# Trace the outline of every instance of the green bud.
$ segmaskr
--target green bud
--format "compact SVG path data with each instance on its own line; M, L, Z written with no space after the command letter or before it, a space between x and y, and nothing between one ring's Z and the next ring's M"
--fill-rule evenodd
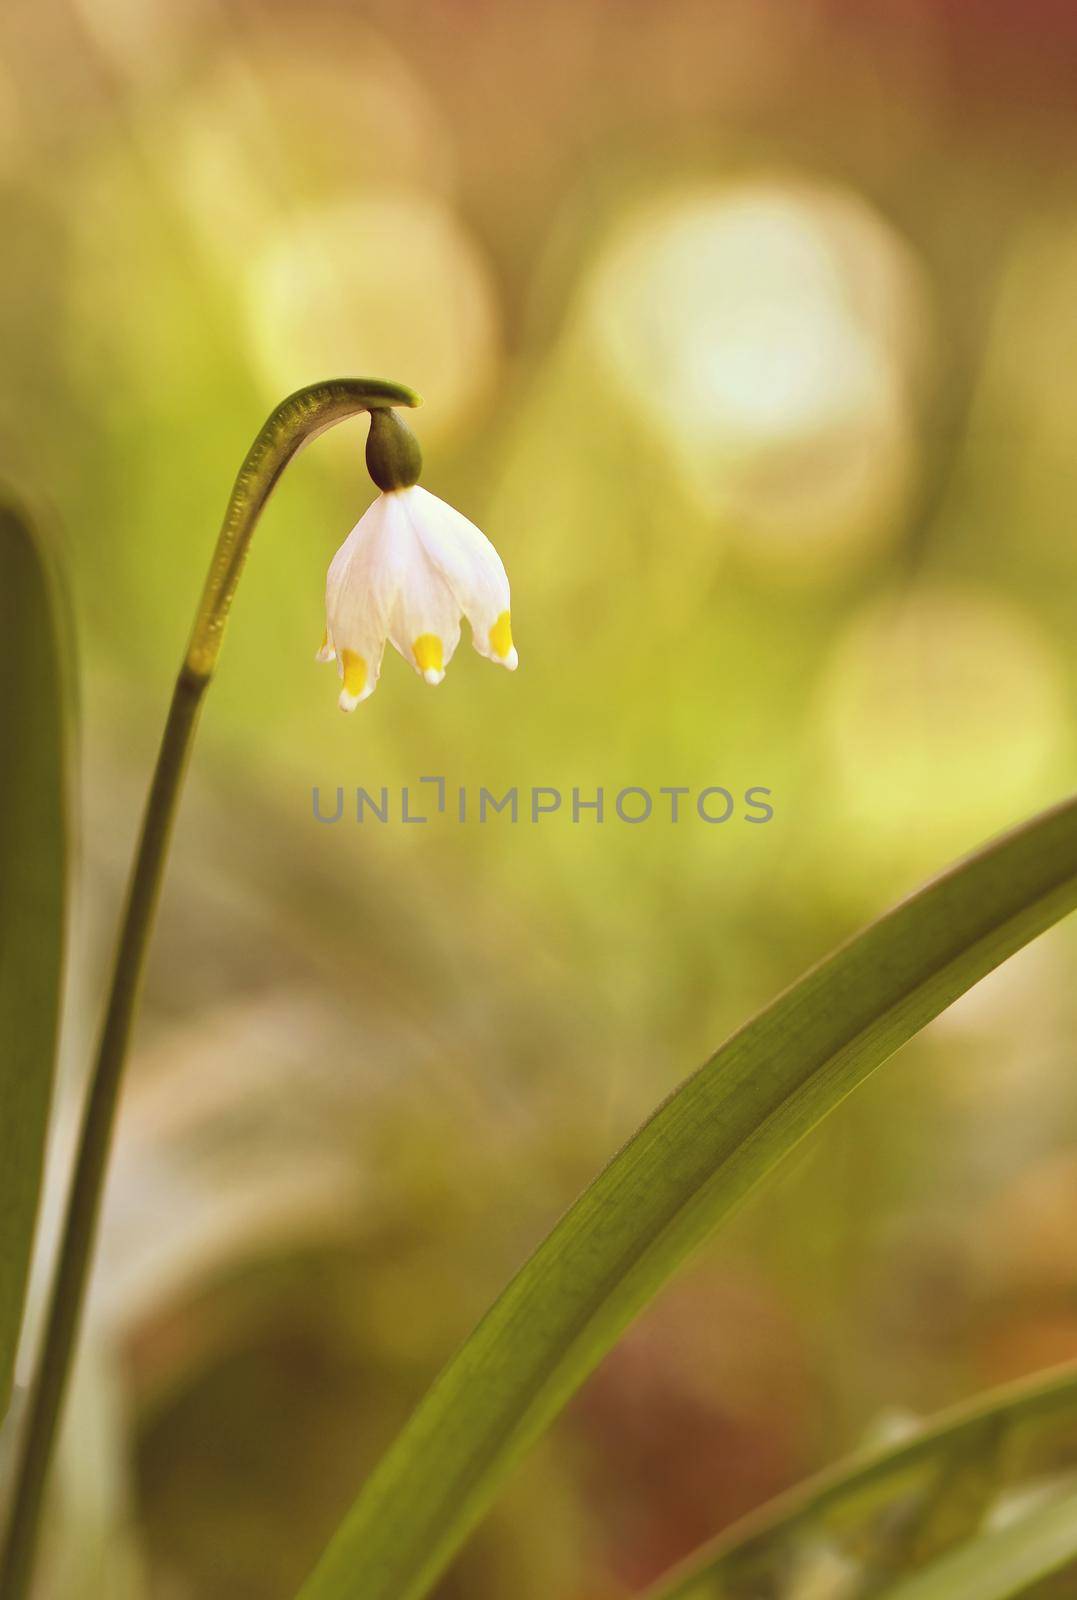
M420 477L422 465L421 449L414 434L392 407L371 408L370 424L365 453L367 468L375 484L383 491L399 490L414 485Z

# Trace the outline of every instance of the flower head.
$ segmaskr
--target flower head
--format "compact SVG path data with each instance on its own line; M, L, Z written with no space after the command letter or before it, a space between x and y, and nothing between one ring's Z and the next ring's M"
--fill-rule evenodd
M338 661L341 708L350 712L376 689L387 639L429 684L440 683L459 641L461 616L468 618L476 651L514 671L519 659L511 638L509 585L503 564L492 544L466 517L412 481L395 486L393 478L411 475L380 470L383 462L368 446L368 466L383 490L336 553L329 570L326 589L327 629L319 659ZM375 428L403 427L374 413L370 440L375 441Z

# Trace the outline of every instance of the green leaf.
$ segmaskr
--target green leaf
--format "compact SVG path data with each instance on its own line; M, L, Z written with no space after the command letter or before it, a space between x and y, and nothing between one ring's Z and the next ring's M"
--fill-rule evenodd
M918 1569L977 1532L989 1507L1011 1483L1015 1458L1020 1460L1023 1478L1044 1467L1057 1471L1060 1430L1065 1430L1070 1465L1077 1461L1077 1366L1071 1366L1038 1379L1006 1387L942 1416L896 1446L863 1453L805 1482L743 1519L649 1590L646 1600L747 1600L760 1594L795 1592L789 1574L824 1541L854 1562L863 1581L850 1592L891 1596L887 1583Z
M510 1284L435 1384L364 1489L301 1593L301 1600L416 1600L426 1593L490 1502L507 1473L673 1270L764 1174L891 1053L982 976L1077 905L1077 800L1071 800L986 847L874 923L761 1012L664 1103L574 1205Z
M67 856L67 686L57 584L47 557L26 519L12 507L0 503L0 811L0 1418L10 1402L16 1346L21 1326L39 1196L57 1042L62 976Z
M1077 1563L1077 1491L1051 1498L1010 1523L963 1544L928 1567L885 1591L885 1600L1019 1600L1046 1579ZM1075 1592L1067 1586L1065 1594Z

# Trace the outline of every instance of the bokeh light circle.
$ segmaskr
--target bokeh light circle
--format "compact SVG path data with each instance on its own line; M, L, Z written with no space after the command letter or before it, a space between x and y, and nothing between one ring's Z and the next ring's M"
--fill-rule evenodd
M841 550L885 533L913 471L913 410L925 360L928 297L920 267L894 229L853 193L792 178L769 177L665 195L629 212L602 249L581 302L581 331L606 379L664 446L685 485L704 510L723 517L733 535L769 559L777 548L793 555L808 547Z
M498 354L494 288L484 257L451 210L439 198L402 191L314 206L283 225L252 265L248 303L252 341L269 390L279 396L319 375L342 373L392 375L438 401L424 420L424 438L459 422L482 398L493 380Z
M1003 597L968 586L934 584L888 595L857 612L836 641L819 691L818 724L827 771L844 809L864 827L932 832L951 818L960 818L966 838L975 826L990 827L1042 803L1065 743L1066 713L1063 677L1048 639L1019 608Z

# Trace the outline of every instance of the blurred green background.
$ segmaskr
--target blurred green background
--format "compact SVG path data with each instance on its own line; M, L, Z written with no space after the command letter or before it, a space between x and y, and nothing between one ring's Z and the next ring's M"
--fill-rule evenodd
M269 0L8 0L0 16L0 473L44 509L70 575L82 677L81 865L47 1246L147 772L226 494L254 431L288 390L327 375L383 374L423 391L424 482L490 533L512 577L519 674L491 672L465 647L435 692L392 656L370 704L340 717L331 669L316 666L326 562L371 498L357 423L316 444L289 473L260 530L206 717L174 850L110 1187L93 1303L46 1541L41 1596L66 1600L287 1600L412 1403L509 1274L637 1121L731 1029L835 942L955 855L1074 785L1077 514L1077 15L1067 3L791 0L291 3ZM562 1418L440 1591L441 1600L621 1600L708 1533L902 1413L919 1412L1077 1352L1077 1103L1073 929L1061 928L978 987L830 1120L632 1331ZM472 788L770 787L776 816L767 826L581 821L316 825L311 790L408 784L429 773Z

